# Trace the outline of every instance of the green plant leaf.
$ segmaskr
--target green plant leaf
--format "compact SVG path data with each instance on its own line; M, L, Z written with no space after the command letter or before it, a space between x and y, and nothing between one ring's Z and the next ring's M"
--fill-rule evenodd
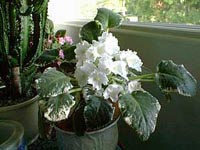
M136 91L131 94L126 94L120 97L119 104L120 102L120 108L122 112L122 115L126 123L136 130L136 131L142 139L143 140L147 140L152 132L154 132L156 124L158 114L161 107L157 99L154 97L149 93L145 91Z
M170 5L171 5L175 2L172 0L164 0L164 2Z
M39 56L35 62L36 65L46 65L53 62L59 57L59 53L58 49L53 49L49 50L46 50Z
M53 119L51 120L55 120L61 117L63 118L61 119L65 119L69 117L69 113L71 108L74 106L75 102L73 99L73 97L67 93L62 93L64 94L60 94L54 97L50 97L48 101L48 104L47 104L51 111L49 114L49 117Z
M196 90L197 82L193 76L187 71L183 65L178 65L174 63L170 60L164 60L160 62L157 67L156 82L162 91L167 92L176 92L176 91L180 94L186 96L193 96L196 94Z
M75 109L75 110L72 115L72 121L73 129L76 134L76 135L81 136L83 136L85 134L86 128L84 116L84 112L85 102L83 99L81 99Z
M95 20L99 21L102 25L104 30L108 29L109 28L117 27L121 24L122 20L122 16L121 15L114 12L106 8L99 8L96 16L94 19Z
M64 59L68 61L70 61L74 59L75 59L75 54L74 50L76 49L76 46L66 45L67 46L63 46L61 47L63 51L64 55Z
M57 30L55 34L55 37L64 37L66 35L67 31L64 29L59 29L61 30Z
M84 25L81 29L80 33L80 37L82 40L86 40L87 42L92 43L93 40L98 40L98 37L101 35L102 31L102 25L97 21L92 21Z
M113 109L111 105L105 100L100 97L94 96L95 95L91 96L90 96L88 100L86 101L86 105L84 111L84 116L87 128L92 130L97 129L103 127L109 123L112 119L113 113Z
M33 81L34 82L37 68L34 64L32 65L31 65L25 68L24 66L23 70L24 69L22 73L21 74L21 80L25 81L21 83L22 91L23 89L22 93L23 93L27 92L28 94L28 91L32 85Z
M56 96L65 92L67 91L64 91L72 87L72 84L70 82L70 78L68 77L63 73L59 71L58 71L54 68L48 68L42 75L36 82L38 82L37 87L39 94L42 97L47 97Z
M34 8L34 12L38 14L39 14L45 9L46 9L48 2L48 0L37 0L33 3L34 5L33 4Z

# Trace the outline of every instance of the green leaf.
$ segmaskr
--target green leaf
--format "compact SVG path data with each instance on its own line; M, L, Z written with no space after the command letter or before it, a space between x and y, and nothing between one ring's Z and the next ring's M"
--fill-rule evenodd
M102 25L97 21L92 21L84 25L81 29L80 33L80 37L82 40L86 40L87 42L92 43L93 40L98 40L98 37L101 35L102 31Z
M61 30L57 30L55 34L55 37L64 37L66 35L67 31L64 29L59 29Z
M34 10L34 12L38 14L39 14L45 9L46 9L48 2L48 0L35 0L34 4L33 2L34 6L33 4Z
M72 45L69 46L65 45L67 46L62 46L61 48L63 51L64 55L64 59L68 61L70 61L74 59L75 59L75 54L74 50L76 49L76 46L70 46Z
M100 22L103 26L104 31L105 30L109 28L117 27L121 24L122 20L122 16L121 15L114 12L106 8L99 8L96 16L94 20L96 20Z
M37 82L37 88L40 96L43 97L47 97L56 96L65 92L65 90L67 90L72 87L72 84L70 82L70 78L66 76L66 75L59 71L58 71L54 68L48 68L36 82Z
M171 5L175 2L172 0L164 0L164 2L170 5Z
M72 115L73 128L75 133L77 134L75 135L82 136L85 134L86 128L84 116L84 112L85 102L84 100L80 100L78 104L75 109L75 110Z
M50 109L51 107L51 111L49 115L52 120L55 120L61 117L63 118L61 119L65 119L69 117L69 113L71 108L74 106L75 102L76 101L74 101L72 96L66 93L62 94L61 94L54 97L50 97L48 101L48 104L47 104ZM62 115L62 116L59 115L63 114Z
M180 94L186 96L193 96L196 94L196 90L197 82L193 76L187 71L183 65L178 65L174 63L170 60L163 60L158 64L157 68L156 81L161 90L165 92L172 92L176 91Z
M41 65L46 65L53 62L59 57L59 53L58 49L52 49L50 50L46 50L39 56L35 62L35 64L39 65L43 64Z
M142 139L143 140L147 140L152 132L154 132L156 124L158 114L161 107L157 99L147 92L145 91L136 91L131 94L127 94L120 97L119 104L120 102L120 108L122 112L122 115L126 123L136 130L136 131Z
M21 83L22 89L23 90L22 93L24 93L28 91L32 85L33 81L34 83L37 68L34 64L32 65L31 65L25 68L25 66L23 72L21 72L21 78L24 82Z
M84 116L87 128L92 130L97 129L103 127L109 123L112 119L113 113L113 109L111 105L105 100L100 97L94 96L90 96L88 100L86 101L86 105L84 111Z

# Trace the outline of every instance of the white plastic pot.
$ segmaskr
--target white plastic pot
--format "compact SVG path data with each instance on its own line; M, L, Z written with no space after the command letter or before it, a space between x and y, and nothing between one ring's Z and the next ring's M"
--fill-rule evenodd
M0 150L18 150L19 148L24 149L26 148L23 145L23 141L24 129L22 125L18 122L11 120L0 120Z
M21 123L23 125L24 129L24 140L26 145L28 145L32 143L37 139L38 135L38 101L39 97L37 96L27 101L14 105L10 106L0 107L0 120L14 120Z
M57 127L55 127L56 131L56 135L58 144L59 150L116 150L117 145L118 141L118 130L117 123L118 119L113 122L113 123L102 129L95 131L90 132L86 132L84 136L78 136L73 132L65 131Z

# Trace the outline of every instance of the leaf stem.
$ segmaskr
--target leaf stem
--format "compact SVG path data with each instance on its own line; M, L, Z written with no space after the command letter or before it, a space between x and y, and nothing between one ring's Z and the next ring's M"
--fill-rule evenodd
M69 94L77 92L79 92L83 89L81 88L75 88L77 89L73 89L69 91Z
M129 80L137 80L150 82L154 81L155 75L155 73L152 73L148 74L140 75L129 77Z

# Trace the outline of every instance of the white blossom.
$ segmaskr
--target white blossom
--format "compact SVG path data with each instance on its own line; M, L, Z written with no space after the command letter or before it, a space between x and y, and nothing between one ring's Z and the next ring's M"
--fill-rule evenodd
M100 58L99 61L98 66L99 70L100 70L106 74L109 75L111 73L110 66L113 62L112 57L111 57L107 55L105 56Z
M121 85L117 84L112 84L108 85L108 86L105 90L103 94L103 95L105 99L109 99L109 98L114 102L116 102L118 100L120 92L124 91L123 90L123 87Z
M120 48L118 44L118 39L113 36L112 33L104 32L103 32L102 36L98 37L98 42L94 42L94 44L98 47L97 50L100 55L105 54L109 54L107 55L113 56L119 52Z
M119 75L127 80L128 80L127 75L128 74L127 67L126 63L123 61L114 61L110 64L110 68L111 72L113 72L115 74Z
M134 69L138 71L141 71L142 64L143 64L140 58L138 57L137 52L130 50L126 50L128 51L120 51L117 56L117 59L121 60L126 62L129 67Z
M88 61L95 62L97 58L99 55L97 52L97 48L93 46L89 47L91 48L88 48L85 54L86 56L86 60Z
M86 41L84 41L79 43L76 45L75 54L77 55L75 55L77 62L76 66L80 66L83 65L83 62L86 61L86 54L85 54L88 49L89 49L91 45Z
M138 90L142 90L141 85L141 83L139 81L135 80L131 81L128 83L127 89L129 93L133 93L131 92Z
M102 86L102 84L105 85L107 85L108 81L108 79L105 73L101 72L97 70L93 71L95 72L92 72L88 79L88 83L93 85L93 88L97 90L101 90Z
M88 82L88 78L91 73L96 69L95 65L92 63L86 62L83 64L84 65L76 68L75 73L74 75L78 82L81 87L85 86Z

